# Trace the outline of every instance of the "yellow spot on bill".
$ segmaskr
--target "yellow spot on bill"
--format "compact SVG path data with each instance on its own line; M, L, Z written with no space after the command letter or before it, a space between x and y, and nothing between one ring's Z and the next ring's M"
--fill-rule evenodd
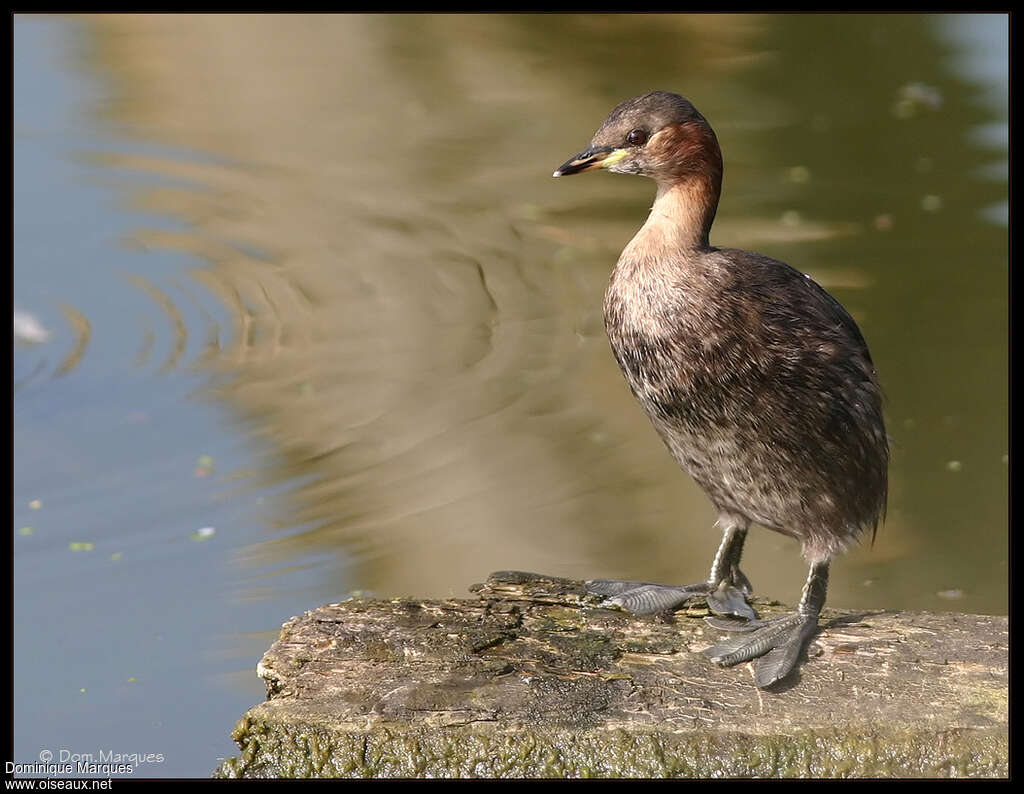
M624 149L615 149L601 163L601 168L606 168L616 163L624 158L628 154L628 150Z

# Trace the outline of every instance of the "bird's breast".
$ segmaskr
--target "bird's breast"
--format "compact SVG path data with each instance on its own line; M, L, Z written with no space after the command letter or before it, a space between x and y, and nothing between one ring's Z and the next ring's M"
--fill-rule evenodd
M632 391L653 419L688 428L696 433L721 425L737 400L765 379L765 348L755 307L736 310L725 297L717 273L709 267L697 268L674 262L659 267L620 261L610 280L604 306L606 331L613 351ZM736 389L738 384L746 384L747 388Z
M605 298L605 325L611 347L632 391L653 417L670 409L676 411L690 402L690 394L693 384L693 368L696 364L692 319L687 313L685 286L670 279L653 279L619 271L612 276Z

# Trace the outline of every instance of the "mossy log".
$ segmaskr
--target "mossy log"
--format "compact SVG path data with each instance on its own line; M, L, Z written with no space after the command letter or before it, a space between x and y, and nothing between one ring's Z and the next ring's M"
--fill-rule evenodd
M232 734L242 751L214 773L223 777L597 777L1003 777L1008 775L1008 642L1006 617L881 611L827 611L801 671L766 692L753 687L750 665L720 669L699 652L724 635L702 621L703 607L648 619L601 607L579 582L518 572L500 572L472 588L479 598L460 600L354 600L323 606L287 622L256 670L267 683L268 700L249 711ZM762 617L785 611L776 602L755 601Z

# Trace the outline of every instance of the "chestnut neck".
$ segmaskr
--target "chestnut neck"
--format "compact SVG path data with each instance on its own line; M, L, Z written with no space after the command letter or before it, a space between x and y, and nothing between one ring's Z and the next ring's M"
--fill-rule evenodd
M644 236L647 247L663 246L668 251L679 253L706 251L710 248L709 235L716 213L721 191L721 169L686 174L669 180L658 180L657 194L649 216L637 237Z

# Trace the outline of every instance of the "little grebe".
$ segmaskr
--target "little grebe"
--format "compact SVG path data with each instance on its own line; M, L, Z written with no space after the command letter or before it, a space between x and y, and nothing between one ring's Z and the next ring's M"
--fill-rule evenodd
M598 168L654 178L658 192L647 221L623 251L611 277L604 303L605 325L612 349L629 385L674 458L706 492L716 508L724 537L706 582L685 586L606 580L589 580L587 589L634 613L651 615L702 596L713 613L747 621L707 619L716 627L747 632L704 651L722 667L757 658L755 684L764 688L792 673L816 626L825 601L830 560L869 527L875 532L886 505L888 456L881 392L870 354L856 323L836 300L810 278L786 264L755 252L711 247L708 238L719 200L724 167L714 130L686 98L658 90L626 101L613 109L585 150L554 171L555 178ZM760 622L746 600L752 586L738 567L746 534L752 521L799 540L811 569L795 614Z

